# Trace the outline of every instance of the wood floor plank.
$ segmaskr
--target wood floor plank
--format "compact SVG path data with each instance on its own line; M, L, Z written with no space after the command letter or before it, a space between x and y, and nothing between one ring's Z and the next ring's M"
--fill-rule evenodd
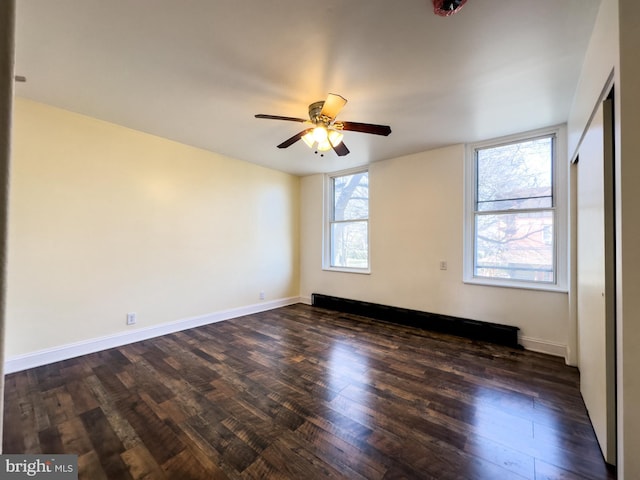
M260 457L274 467L278 473L286 478L293 479L314 478L341 479L346 477L329 465L323 464L318 460L317 462L305 454L305 450L300 448L298 443L290 433L284 435L270 445L263 453Z
M163 464L163 468L167 473L167 478L171 479L178 478L181 480L225 480L228 478L224 472L217 467L210 464L204 465L199 462L197 458L192 455L189 449L185 449L175 456L168 460ZM148 477L155 479L157 477Z
M8 375L5 384L3 452L8 453L77 453L80 480L123 479L338 479L528 479L610 480L616 477L603 461L579 391L579 373L558 358L298 304L184 331Z
M39 448L42 453L46 453L50 452L55 453L63 451L63 445L61 437L57 426L54 425L40 431L38 435L39 441Z
M116 404L112 401L111 397L107 394L102 385L94 375L87 378L87 382L99 401L99 407L107 419L109 425L114 431L125 449L130 449L142 442L129 423L124 417L122 412L118 409Z
M78 415L86 411L91 410L99 406L98 402L91 392L86 383L81 379L77 380L72 380L65 385L67 390L72 397L75 413Z
M103 469L96 451L92 450L84 454L78 456L78 475L79 479L94 480L110 480L109 478Z
M307 422L295 431L297 434L308 443L313 445L315 453L326 462L332 464L340 471L348 474L349 478L356 478L357 475L362 478L371 480L384 478L383 477L387 470L386 466L375 459L366 455L358 454L354 455L354 446L314 425Z
M7 378L5 382L5 403L3 437L4 453L21 453L27 450L25 431L37 432L33 422L29 422L31 408L29 403L25 400L21 400L22 396L26 397L26 393L20 385L20 380L27 377L21 372Z
M527 454L514 450L485 438L474 436L469 437L464 449L468 453L500 466L504 469L514 473L523 478L531 480L535 480L535 459Z
M169 478L164 470L160 466L144 445L141 444L123 452L121 458L127 466L133 479L138 480L165 480Z
M555 465L536 459L535 466L535 480L578 480L602 478L600 473L596 472L584 474L581 474L566 470Z
M151 407L139 395L135 394L118 402L118 409L122 412L124 417L147 448L160 465L179 453L184 449L184 445L176 436L167 423L156 416Z
M80 418L74 417L58 425L58 431L59 431L63 449L66 452L73 452L78 455L82 455L89 452L93 449L89 436L86 430L85 426Z
M94 449L98 456L102 469L108 478L120 478L126 480L131 479L127 467L121 459L120 454L124 452L124 446L116 434L111 427L106 417L100 408L96 408L79 415L89 436ZM62 449L53 450L42 448L46 452L51 452L62 453Z

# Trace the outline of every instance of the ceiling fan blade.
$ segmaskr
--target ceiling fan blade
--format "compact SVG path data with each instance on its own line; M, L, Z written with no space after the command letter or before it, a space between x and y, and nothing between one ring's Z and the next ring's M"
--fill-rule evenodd
M348 149L344 143L343 141L336 146L332 145L333 149L338 156L344 156L350 153L349 149Z
M302 138L304 135L313 130L314 129L307 129L305 130L300 132L281 143L281 144L277 145L277 148L286 148L290 146Z
M364 133L380 135L384 136L388 136L391 132L390 126L364 123L354 122L349 122L345 121L341 122L343 130L360 132Z
M338 114L348 101L345 98L339 95L330 93L325 101L320 114L325 116L331 119L335 119Z
M295 117L280 116L263 114L257 114L256 113L255 118L266 119L283 120L288 121L292 121L304 123L305 122L309 122L309 120L307 119L303 119Z

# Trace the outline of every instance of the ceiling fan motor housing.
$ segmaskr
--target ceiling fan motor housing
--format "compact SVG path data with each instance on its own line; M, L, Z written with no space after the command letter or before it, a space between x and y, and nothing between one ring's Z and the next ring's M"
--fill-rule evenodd
M311 121L315 124L319 123L322 119L320 114L324 105L325 101L317 101L309 105L309 116Z

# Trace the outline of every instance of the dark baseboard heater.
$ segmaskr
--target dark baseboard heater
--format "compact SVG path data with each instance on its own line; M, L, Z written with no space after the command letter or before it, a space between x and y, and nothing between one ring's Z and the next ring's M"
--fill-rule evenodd
M354 300L313 293L312 298L312 305L323 308L367 317L388 322L439 332L516 348L522 348L518 342L518 327L504 325L449 316Z

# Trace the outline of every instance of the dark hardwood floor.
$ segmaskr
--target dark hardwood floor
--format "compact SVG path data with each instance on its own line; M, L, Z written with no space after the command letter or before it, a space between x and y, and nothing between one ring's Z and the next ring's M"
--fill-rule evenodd
M614 479L604 464L579 393L577 371L558 358L414 329L300 304L202 327L25 371L6 376L3 453L78 453L81 479L303 479L336 478L359 479Z

